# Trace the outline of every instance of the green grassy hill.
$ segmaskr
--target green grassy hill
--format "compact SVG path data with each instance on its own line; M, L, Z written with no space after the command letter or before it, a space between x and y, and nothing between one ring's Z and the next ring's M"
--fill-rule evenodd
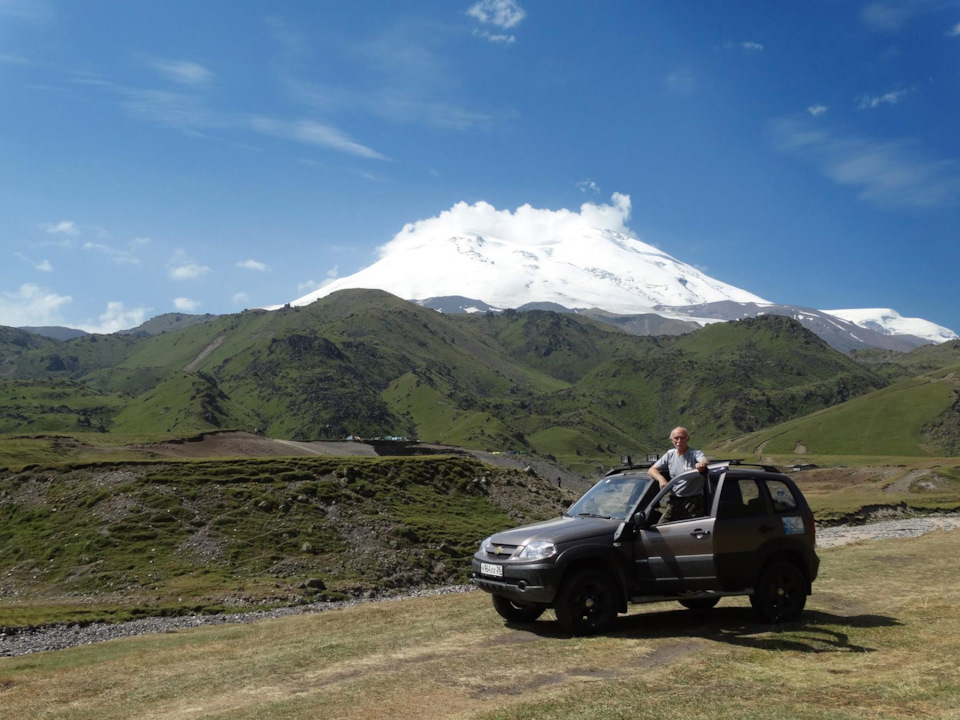
M954 365L960 364L960 339L940 344L921 346L907 353L874 349L851 352L851 358L862 365L870 368L879 374L892 379L903 379Z
M836 406L773 426L724 444L723 451L727 453L782 455L934 456L960 456L960 364L899 382Z
M950 359L953 348L919 350L865 365L835 351L791 319L774 316L717 324L680 336L639 337L581 316L542 311L446 316L379 291L354 290L335 293L305 307L222 316L150 337L93 335L61 343L11 332L0 336L1 366L7 400L0 430L9 433L86 431L141 438L235 428L287 439L400 436L485 450L515 450L550 456L586 474L624 454L641 455L664 448L670 428L680 423L692 428L695 444L707 445L802 417L885 387L891 374L873 370L896 362L903 373ZM51 410L51 401L20 402L44 383L75 382L54 387L64 400ZM930 435L902 442L918 453L935 453L951 444ZM909 427L933 425L944 409L924 404L932 412Z

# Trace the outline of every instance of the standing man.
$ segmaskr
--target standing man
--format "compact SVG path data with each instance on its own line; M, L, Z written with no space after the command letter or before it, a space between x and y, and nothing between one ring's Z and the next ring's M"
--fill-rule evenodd
M661 489L669 482L661 472L662 468L667 468L672 479L694 468L701 473L682 480L673 487L666 510L660 520L660 523L687 518L699 517L705 514L704 493L704 477L708 465L706 457L700 450L689 448L689 432L683 427L676 427L669 436L674 448L668 451L648 469L647 474L659 483Z

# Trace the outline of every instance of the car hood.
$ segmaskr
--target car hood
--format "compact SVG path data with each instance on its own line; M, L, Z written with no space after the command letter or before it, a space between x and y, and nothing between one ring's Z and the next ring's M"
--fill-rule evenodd
M535 540L545 540L558 544L590 537L612 534L619 525L620 520L577 516L563 516L551 520L498 532L491 537L491 541L496 544L517 546L526 545Z

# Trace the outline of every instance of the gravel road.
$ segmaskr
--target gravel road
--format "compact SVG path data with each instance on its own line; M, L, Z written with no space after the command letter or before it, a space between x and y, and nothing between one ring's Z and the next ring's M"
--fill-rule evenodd
M0 633L0 657L10 657L95 643L128 636L173 632L183 629L217 625L255 622L264 619L321 612L371 602L395 601L407 598L466 592L475 589L470 584L413 591L387 598L353 600L337 602L322 602L293 607L243 613L147 618L121 623L95 623L87 625L61 625L13 633ZM890 520L862 525L843 525L817 529L817 543L820 548L834 547L861 540L873 540L919 536L934 531L950 531L960 528L960 515L943 515Z

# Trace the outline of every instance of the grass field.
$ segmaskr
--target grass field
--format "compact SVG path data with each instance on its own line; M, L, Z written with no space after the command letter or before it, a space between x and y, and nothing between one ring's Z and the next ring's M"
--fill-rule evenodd
M530 627L506 627L485 595L481 592L369 604L315 615L128 639L67 650L0 660L0 718L120 719L141 718L339 718L468 718L490 720L613 718L757 719L816 718L960 718L960 576L955 565L960 536L956 531L908 539L871 541L821 551L821 573L801 623L780 628L756 624L744 599L727 599L711 612L698 615L673 604L644 606L617 620L611 633L590 639L563 636L549 613Z

